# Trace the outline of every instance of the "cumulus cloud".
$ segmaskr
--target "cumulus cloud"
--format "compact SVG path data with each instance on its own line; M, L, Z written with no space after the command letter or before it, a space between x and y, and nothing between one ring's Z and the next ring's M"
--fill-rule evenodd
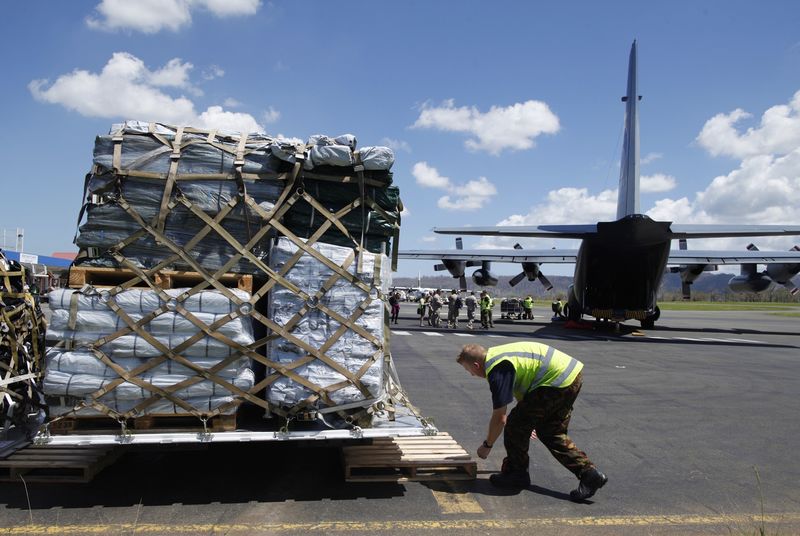
M654 175L640 176L640 189L641 193L660 193L669 191L675 188L676 184L676 179L672 176L664 174L654 174Z
M456 184L449 178L440 174L438 170L424 162L417 162L412 169L412 174L418 184L424 187L438 189L449 193L439 198L437 202L438 207L447 210L464 210L468 211L480 209L497 193L496 187L485 176L462 184Z
M727 114L720 113L708 120L697 137L698 143L714 156L724 155L742 159L749 157L768 154L785 154L800 145L800 90L793 95L789 103L773 106L764 112L758 125L740 132L736 126L753 115L739 108Z
M663 153L658 153L652 152L645 155L643 158L642 156L640 161L641 165L646 165L653 162L654 161L663 158Z
M410 153L411 151L411 147L406 141L393 139L386 137L379 142L384 146L388 147L394 150L395 152L402 151Z
M281 115L279 111L270 106L267 111L263 115L263 119L265 123L274 123L279 120Z
M222 68L216 65L212 65L203 70L202 76L204 80L208 80L209 81L214 79L224 77L225 72Z
M107 31L128 30L151 34L163 30L176 31L191 24L193 11L200 9L206 10L216 17L227 17L251 15L255 14L261 5L261 0L103 0L95 7L95 13L86 18L86 23L90 28Z
M412 128L426 128L467 134L471 137L464 142L467 148L474 151L485 151L493 155L498 155L505 150L525 150L535 146L535 139L542 134L554 134L560 130L559 119L544 102L531 100L506 107L492 106L488 112L481 112L475 107L456 107L454 100L450 99L438 106L425 104Z
M263 131L264 127L249 114L226 111L222 106L210 106L204 111L198 113L192 100L183 95L173 96L165 91L178 89L197 95L199 91L190 83L189 74L194 66L175 57L160 68L150 71L142 60L126 52L116 52L98 74L78 69L59 77L53 82L43 79L32 80L28 86L31 93L38 101L61 105L84 116L114 119L132 119L247 132Z

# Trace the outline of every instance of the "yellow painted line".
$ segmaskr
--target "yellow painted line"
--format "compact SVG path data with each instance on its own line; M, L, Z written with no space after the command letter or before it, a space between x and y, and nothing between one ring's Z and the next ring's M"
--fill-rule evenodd
M182 534L186 533L223 534L263 534L287 532L339 532L426 531L485 529L508 529L519 530L558 526L586 527L683 526L719 526L737 528L766 525L800 523L800 513L779 513L762 515L758 514L718 515L669 515L554 518L502 519L424 520L356 522L340 521L310 523L238 524L152 524L142 523L82 525L30 525L0 528L0 535L68 535L117 533L136 534Z
M480 513L485 513L483 509L471 493L457 491L448 485L449 489L445 491L439 491L431 488L431 491L440 508L442 514Z

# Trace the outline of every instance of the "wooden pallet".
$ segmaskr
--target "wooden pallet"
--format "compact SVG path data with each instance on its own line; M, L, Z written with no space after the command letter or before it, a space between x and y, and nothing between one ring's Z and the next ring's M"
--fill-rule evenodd
M36 482L59 483L87 483L103 469L118 459L123 451L116 446L63 446L55 447L44 445L28 445L0 461L0 482L20 482L20 476L27 483Z
M387 438L377 438L369 445L350 446L342 448L346 482L390 482L452 480L474 480L477 474L477 464L465 450L447 433L441 433L435 436Z
M198 418L191 415L169 415L148 415L128 420L128 429L140 432L200 432L204 430L202 423ZM51 433L55 435L73 435L101 433L120 433L121 425L116 421L108 417L98 416L88 416L86 417L71 417L58 420L50 424L49 428ZM236 431L236 414L231 415L219 415L209 418L206 424L207 430L213 433L219 432Z
M80 288L87 284L100 288L115 287L136 277L135 273L127 269L81 266L70 267L68 284L70 288ZM194 272L162 270L154 275L153 279L158 287L166 289L173 288L192 287L205 280L202 274ZM227 273L216 279L227 288L236 288L253 293L253 276L249 274L241 274ZM145 282L141 282L135 287L146 287Z

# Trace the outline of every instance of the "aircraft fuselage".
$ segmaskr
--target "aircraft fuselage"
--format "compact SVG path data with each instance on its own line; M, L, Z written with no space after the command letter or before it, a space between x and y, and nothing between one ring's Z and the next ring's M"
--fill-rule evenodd
M625 320L630 319L644 320L656 314L656 295L667 264L671 244L669 222L657 222L644 215L637 214L625 217L613 222L598 222L597 234L583 239L577 257L572 292L571 301L582 313L601 319Z

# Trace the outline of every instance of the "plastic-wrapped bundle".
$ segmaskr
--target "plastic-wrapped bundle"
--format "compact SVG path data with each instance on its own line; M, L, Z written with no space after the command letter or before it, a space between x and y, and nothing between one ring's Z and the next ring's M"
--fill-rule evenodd
M96 356L92 349L100 351L117 366L128 371L148 367L135 378L163 390L189 380L193 382L175 391L171 396L191 403L199 412L206 412L233 401L232 391L219 382L226 382L244 391L249 391L255 382L249 359L224 342L204 334L200 328L175 310L177 298L189 289L172 289L164 291L170 299L166 303L155 291L147 289L131 289L116 294L112 300L135 322L163 306L169 309L140 327L158 343L173 350L191 338L202 334L195 343L178 353L193 366L168 358L144 336L132 332L120 334L129 325L108 306L109 296L107 292L67 290L58 289L49 294L52 329L48 334L48 342L56 346L48 349L43 387L46 395L54 398L57 407L62 399L90 399L92 394L119 378L113 368ZM181 302L181 306L207 327L238 311L238 305L220 291L199 291ZM153 397L153 392L132 382L124 381L96 400L112 409L122 413ZM252 345L254 340L250 318L236 316L213 330L242 346ZM162 413L159 408L172 410L174 403L154 399L144 410L145 414ZM250 294L241 290L230 290L239 300L250 300ZM218 381L202 377L192 366L212 374ZM103 345L94 345L102 338L109 338ZM215 406L209 406L211 399L219 401ZM225 412L230 413L235 410L232 404Z
M317 350L325 346L324 355L352 374L363 373L358 379L368 391L368 395L346 380L345 376L323 361L317 359L293 369L295 373L322 388L331 388L327 394L335 405L369 405L383 394L384 308L377 291L387 292L390 281L389 263L385 256L365 253L362 260L363 271L356 276L369 287L369 293L340 276L331 286L329 282L335 272L311 255L303 254L284 276L304 292L313 296L328 283L329 289L320 297L317 307L311 307L289 330L290 336ZM277 285L270 293L269 316L277 325L286 326L300 310L308 305L302 297ZM269 386L266 393L267 400L274 405L290 408L314 394L310 390L287 377L280 377ZM285 336L269 342L268 357L272 360L284 364L289 364L307 355L306 351ZM298 251L298 247L283 237L272 247L269 265L276 270L283 270L286 262ZM352 249L317 242L311 247L339 266L344 266L353 255ZM324 310L334 311L340 318L349 319L367 300L362 313L339 337L336 332L343 325ZM351 262L347 270L351 275L356 273L357 262ZM354 325L369 333L371 340L356 331Z
M96 137L93 170L86 185L86 221L80 226L77 245L89 254L81 259L82 264L98 266L118 266L118 261L108 251L141 230L141 226L123 206L122 199L147 223L155 221L162 209L162 199L171 169L176 180L171 198L174 204L164 215L163 234L181 249L207 225L187 207L176 201L179 195L210 217L215 217L233 201L235 205L220 223L240 244L247 244L263 223L260 216L241 202L241 188L265 211L271 210L281 195L298 152L305 153L304 169L312 171L306 179L307 188L316 180L324 183L322 195L316 199L329 210L336 211L346 206L359 196L358 186L352 182L357 164L370 182L365 195L377 203L381 210L368 209L363 216L360 209L344 217L343 222L350 232L360 238L362 227L365 232L365 247L374 252L387 251L402 209L395 192L387 197L383 192L391 186L394 153L387 147L368 147L356 149L356 138L349 134L336 137L313 136L306 144L250 133L243 142L239 133L207 132L187 128L182 131L179 145L174 147L178 129L159 124L129 121L113 125L110 135ZM216 270L238 253L237 248L212 230L186 253L206 269ZM149 268L173 256L173 252L147 232L123 246L120 252L128 261L140 267ZM282 220L290 231L301 237L310 237L325 220L303 201L293 206ZM266 257L270 239L275 235L271 233L249 248L256 257ZM225 271L252 274L258 270L244 258ZM192 265L181 258L170 263L170 269L192 270ZM240 181L234 180L238 169L243 176ZM339 237L334 241L344 244L349 243ZM351 177L349 183L341 181L343 176ZM386 221L385 211L393 221Z

